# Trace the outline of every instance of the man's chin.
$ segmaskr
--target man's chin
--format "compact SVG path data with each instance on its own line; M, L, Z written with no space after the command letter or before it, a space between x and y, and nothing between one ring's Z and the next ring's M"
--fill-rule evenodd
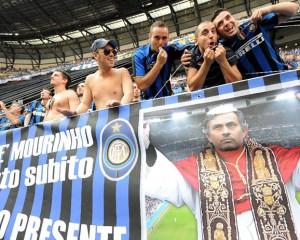
M237 33L237 31L229 31L231 32L226 32L224 35L225 38L230 38L234 37Z
M222 146L220 149L220 150L225 152L229 151L233 151L238 150L240 146L232 145L224 145L226 146Z

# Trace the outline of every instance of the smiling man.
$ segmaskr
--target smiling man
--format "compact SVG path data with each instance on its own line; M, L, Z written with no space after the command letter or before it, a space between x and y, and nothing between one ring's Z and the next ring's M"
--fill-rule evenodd
M251 78L276 72L289 69L288 68L279 55L269 34L273 27L290 17L296 14L300 6L295 2L285 2L273 5L272 5L255 10L249 20L240 25L239 25L237 21L227 9L218 9L215 13L211 20L212 20L216 27L217 31L221 38L223 45L231 48L236 54L239 59L238 66L244 78Z
M234 82L243 79L236 65L237 61L233 51L228 48L225 49L222 45L218 43L218 36L215 25L211 22L207 21L201 23L197 28L195 34L197 45L191 52L191 62L188 70L187 81L189 88L189 90L193 91L202 88L217 86L226 83Z
M156 21L151 25L149 35L149 43L137 49L133 57L133 74L135 78L135 81L142 92L142 99L148 99L172 95L171 83L168 81L170 77L172 65L176 59L180 59L181 56L185 48L189 47L189 45L169 44L168 46L169 36L169 30L167 26L164 22L160 21Z
M94 73L87 76L85 82L85 87L81 103L75 111L69 111L66 109L60 109L60 112L68 116L75 115L88 111L93 101L94 101L97 110L117 106L121 104L126 104L131 102L133 96L132 81L128 70L124 68L114 68L115 60L117 53L115 41L101 38L94 41L91 47L93 57L98 65L98 70Z

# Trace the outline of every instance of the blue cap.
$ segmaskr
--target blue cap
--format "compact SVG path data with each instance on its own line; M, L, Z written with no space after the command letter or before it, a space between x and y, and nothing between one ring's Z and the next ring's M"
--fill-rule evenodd
M107 40L103 38L102 38L95 40L92 45L91 48L92 52L98 51L97 50L97 49L102 48L109 44L115 49L117 45L117 43L113 40Z

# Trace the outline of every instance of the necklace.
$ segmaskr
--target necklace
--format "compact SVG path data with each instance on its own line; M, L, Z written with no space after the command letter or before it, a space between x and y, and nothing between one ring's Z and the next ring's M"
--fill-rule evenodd
M228 164L233 166L236 170L238 174L244 185L246 185L246 183L247 183L245 178L240 169L238 164L239 162L239 161L245 152L246 149L245 146L243 150L236 160L235 164L225 161Z

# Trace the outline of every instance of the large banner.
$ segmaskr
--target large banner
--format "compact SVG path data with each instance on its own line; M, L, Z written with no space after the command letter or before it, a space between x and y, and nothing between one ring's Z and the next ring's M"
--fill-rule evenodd
M140 187L139 183L140 173L140 152L136 135L137 115L128 105L119 109L101 111L87 114L83 114L78 117L57 122L38 124L29 128L22 128L7 132L0 133L0 239L134 239L141 239Z
M253 169L253 176L259 176L260 184L262 179L278 179L278 189L284 193L279 200L272 189L264 187L261 202L265 207L276 201L278 213L284 213L280 219L291 219L292 224L283 223L294 227L285 229L282 239L292 239L300 228L299 214L295 216L295 211L300 212L299 205L296 200L296 191L300 189L299 163L300 151L300 101L298 95L300 91L300 71L290 71L285 73L228 84L213 88L139 103L101 111L83 114L74 118L66 118L62 121L38 124L29 128L22 128L0 133L0 239L112 239L116 240L193 239L228 239L227 227L228 222L225 218L213 224L214 229L207 231L208 217L202 218L209 212L202 203L209 194L200 195L202 191L209 192L201 187L206 185L199 176L208 176L208 183L213 184L212 191L220 188L215 178L201 171L201 161L193 157L198 155L215 139L204 130L207 122L206 116L215 109L237 109L242 112L247 123L247 135L260 144L285 148L292 148L294 152L284 158L290 161L288 165L282 165L280 160L279 169L273 163L269 166L269 160L262 163L261 158L253 158L257 163ZM247 161L240 157L228 171L236 171L236 179L232 180L233 194L233 204L231 222L237 226L232 239L236 239L242 228L239 222L241 212L249 212L252 217L249 195L255 195L251 188L241 187L251 180L245 170L238 168L238 162ZM238 195L244 195L241 191L245 191L248 203L236 202L235 180L238 182ZM234 139L228 138L221 145L231 145ZM254 224L252 234L256 235L256 229L262 226ZM266 209L259 205L259 213L264 213ZM277 234L281 234L283 228L275 229ZM263 169L261 176L256 170ZM193 163L185 166L185 161Z

